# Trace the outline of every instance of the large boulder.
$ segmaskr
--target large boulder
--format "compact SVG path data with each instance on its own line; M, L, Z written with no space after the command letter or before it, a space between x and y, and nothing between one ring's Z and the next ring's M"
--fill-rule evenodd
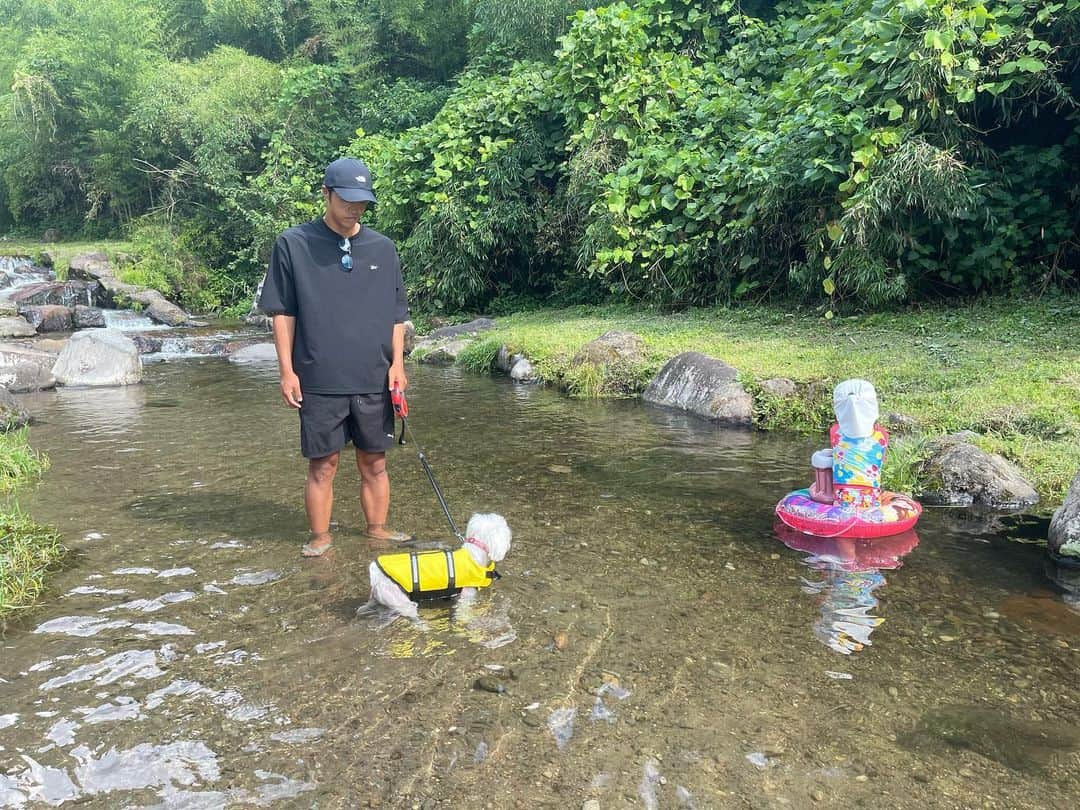
M56 305L38 305L21 307L18 312L39 332L46 332L69 331L73 328L73 309L66 306Z
M736 369L718 359L696 352L686 352L669 360L644 391L643 398L647 402L681 409L714 421L749 426L752 422L752 397L738 381Z
M82 253L75 256L69 261L68 277L72 279L79 279L87 281L97 281L103 278L113 276L114 272L106 254L99 251Z
M10 391L18 393L48 389L56 385L51 370L57 356L47 352L9 344L0 345L0 383Z
M20 316L13 317L0 317L0 338L13 337L30 337L37 334L37 330L24 318Z
M1080 471L1073 478L1062 506L1056 510L1051 521L1048 534L1048 549L1054 555L1074 561L1080 566Z
M53 368L53 373L59 384L69 386L111 386L133 384L141 381L142 369L138 352L133 341L123 334L110 330L79 331L71 337Z
M1019 509L1031 506L1038 502L1038 494L1015 466L999 455L986 452L969 442L972 435L961 433L938 438L927 444L928 460L922 465L920 477L924 482L922 500L926 503L935 505L966 506L975 504L995 509Z
M493 320L481 317L467 323L452 325L436 329L425 336L425 341L433 341L454 338L464 335L475 335L480 332L494 328L496 324Z
M58 305L66 307L73 307L77 305L90 305L98 298L97 291L100 287L99 283L80 280L71 280L67 281L54 281L27 285L12 293L9 299L18 306L43 305Z
M179 326L189 323L190 319L187 313L177 305L169 301L159 292L155 290L142 290L130 296L144 307L144 314L152 320L170 326Z
M12 393L24 393L50 389L55 387L56 381L52 373L51 368L54 358L50 358L48 365L36 362L20 362L10 365L0 366L0 386Z
M416 343L416 330L412 320L406 320L403 324L403 352L406 356L411 353L415 347Z
M631 332L623 331L609 331L582 346L570 363L572 370L578 370L577 382L601 395L625 396L638 393L640 386L640 371L645 358L645 344L641 337ZM589 372L582 376L581 371Z
M470 341L463 339L455 339L444 342L439 342L434 345L420 357L420 362L433 365L451 365L455 363L459 354L469 345ZM417 345L421 347L427 348L424 341Z
M516 382L524 383L533 382L535 379L535 371L530 361L525 357L516 354L518 358L509 372L510 378Z
M587 363L600 366L617 364L630 365L642 362L645 357L644 339L632 332L615 330L604 333L599 337L583 345L571 362L572 367Z
M0 431L4 432L16 429L29 424L31 420L29 415L15 400L11 393L0 386Z

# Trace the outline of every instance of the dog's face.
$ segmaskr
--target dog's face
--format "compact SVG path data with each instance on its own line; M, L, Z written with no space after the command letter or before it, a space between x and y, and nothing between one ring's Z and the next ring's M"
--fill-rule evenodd
M475 538L483 542L487 548L490 559L494 562L501 562L509 552L512 536L511 530L503 517L495 513L483 514L476 513L470 518L466 531L466 536Z

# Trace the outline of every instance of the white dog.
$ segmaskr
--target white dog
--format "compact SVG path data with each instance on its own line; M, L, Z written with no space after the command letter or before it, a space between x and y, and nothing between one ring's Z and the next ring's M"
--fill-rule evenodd
M503 560L509 552L512 534L504 518L496 514L474 514L467 523L465 543L455 551L441 550L405 551L381 555L369 567L371 590L369 602L360 611L380 604L400 615L416 620L418 616L417 600L447 598L457 595L463 600L473 600L478 588L487 587L498 576L494 564Z

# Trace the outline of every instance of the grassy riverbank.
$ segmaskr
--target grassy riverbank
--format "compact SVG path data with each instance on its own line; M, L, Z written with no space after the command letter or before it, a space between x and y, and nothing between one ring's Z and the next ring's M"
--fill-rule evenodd
M794 313L777 308L701 309L671 314L617 307L582 307L524 313L498 319L498 329L483 334L458 360L472 369L489 368L500 345L529 356L540 378L578 396L594 396L617 390L636 395L669 358L684 351L698 351L731 363L755 398L755 422L761 427L823 433L831 421L831 386L846 377L865 377L876 383L883 414L900 413L911 420L907 440L895 443L889 466L892 486L908 477L925 438L966 429L979 433L979 444L1014 461L1032 481L1046 505L1060 502L1080 459L1080 298L992 301L826 320L815 314ZM645 339L647 358L626 371L622 380L600 380L590 369L573 368L570 361L581 346L607 330L630 330ZM781 398L767 394L759 383L781 376L797 383L797 395Z
M55 530L38 524L21 512L16 504L9 500L0 510L0 630L13 612L31 605L44 590L46 574L60 563L65 551ZM48 466L48 460L27 445L25 430L10 433L0 433L0 493L8 495L20 485L37 479Z

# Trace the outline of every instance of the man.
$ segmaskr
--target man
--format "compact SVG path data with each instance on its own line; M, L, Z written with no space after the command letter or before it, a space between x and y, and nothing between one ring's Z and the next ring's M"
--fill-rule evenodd
M393 442L394 416L389 391L398 386L403 392L408 385L403 362L404 328L408 307L396 249L390 239L360 223L368 205L376 202L368 167L358 159L342 158L326 167L322 191L326 211L321 218L287 230L276 240L260 299L260 309L273 315L273 335L279 365L281 393L287 406L299 409L301 452L309 461L304 502L312 536L302 549L303 556L320 556L332 547L330 524L333 500L333 483L342 450L351 439L361 480L360 499L366 522L366 537L401 542L412 538L386 528L390 494L384 454Z

